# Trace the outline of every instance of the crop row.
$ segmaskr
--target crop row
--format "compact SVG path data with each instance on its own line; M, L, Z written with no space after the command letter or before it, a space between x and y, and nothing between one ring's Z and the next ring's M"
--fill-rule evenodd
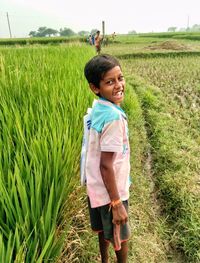
M0 39L0 45L7 46L19 45L23 45L44 44L42 45L51 44L61 44L79 42L85 42L86 40L86 38L82 37L39 37L35 38L35 37L33 38L22 38L4 39Z
M199 126L200 110L199 112L200 105L200 101L199 97L200 91L200 81L199 77L200 73L200 64L198 56L191 56L189 52L187 56L181 57L174 55L174 57L159 58L149 59L137 59L131 60L131 66L128 67L128 74L136 74L145 79L149 83L155 86L160 88L164 95L165 99L168 98L167 100L169 105L168 110L171 115L178 120L184 122L188 134L193 133L198 143L199 133Z
M200 33L198 32L165 32L161 33L147 33L139 34L140 37L155 38L164 38L171 39L169 38L178 39L185 39L196 40L200 40Z

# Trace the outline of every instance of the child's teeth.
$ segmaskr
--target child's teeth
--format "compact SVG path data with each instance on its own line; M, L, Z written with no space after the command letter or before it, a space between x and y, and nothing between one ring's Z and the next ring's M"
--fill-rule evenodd
M114 95L121 96L123 95L123 92L121 91L118 92Z

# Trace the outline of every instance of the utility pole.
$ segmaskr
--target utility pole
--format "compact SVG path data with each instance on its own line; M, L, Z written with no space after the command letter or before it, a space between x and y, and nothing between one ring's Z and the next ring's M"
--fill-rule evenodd
M102 21L102 27L103 39L105 36L105 21Z
M189 16L188 14L187 25L187 29L189 32Z
M8 12L7 13L7 19L8 25L10 36L11 39L12 37L12 36L10 24Z

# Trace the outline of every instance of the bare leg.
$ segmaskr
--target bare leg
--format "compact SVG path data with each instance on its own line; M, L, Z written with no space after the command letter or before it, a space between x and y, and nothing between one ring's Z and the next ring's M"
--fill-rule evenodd
M117 251L116 252L117 259L117 263L126 263L128 258L128 241L124 241L126 242L122 242L121 246L121 250Z
M102 263L106 263L110 262L108 260L108 253L109 243L105 241L103 232L99 232L101 233L98 233L99 241L99 245L101 256L101 261Z

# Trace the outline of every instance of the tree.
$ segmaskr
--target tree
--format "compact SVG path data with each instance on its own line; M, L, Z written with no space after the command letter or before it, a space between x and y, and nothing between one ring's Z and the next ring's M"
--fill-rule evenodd
M186 32L188 30L185 28L180 28L179 31L182 32Z
M75 35L75 32L69 28L64 27L66 28L62 29L62 27L59 32L60 36L69 36L67 37Z
M46 36L48 35L49 37L53 35L54 37L58 32L58 31L54 29L48 28L42 33Z
M48 27L39 27L37 33L37 37L45 37L46 35L45 36L45 32L47 28Z
M81 30L83 31L79 31L78 34L78 35L83 36L87 36L91 33L88 31Z
M175 32L177 28L178 27L169 27L168 30L168 32Z
M192 26L191 31L196 31L194 32L200 31L200 25L198 24L196 24Z
M36 37L37 33L36 31L30 31L29 36L32 37Z
M45 27L39 27L37 31L30 31L29 36L36 37L44 37L49 36L49 37L53 35L53 36L57 34L58 32L57 30Z
M127 33L129 34L136 34L138 33L134 30L132 30Z
M92 29L91 31L91 35L97 34L95 33L99 30L97 29Z

